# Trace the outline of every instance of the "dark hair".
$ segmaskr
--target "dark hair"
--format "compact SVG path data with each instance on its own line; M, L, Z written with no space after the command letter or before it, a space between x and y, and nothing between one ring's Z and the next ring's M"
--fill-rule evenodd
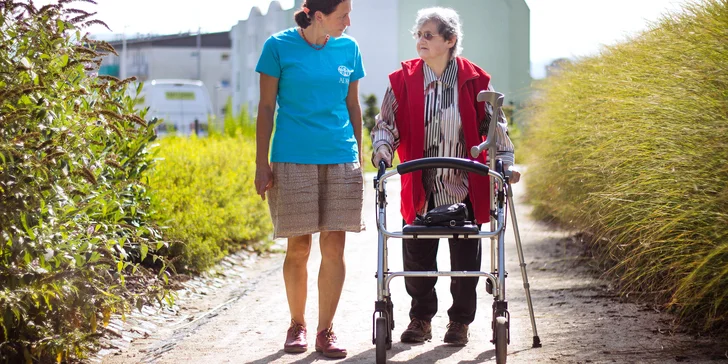
M339 4L347 0L304 0L300 10L296 11L294 15L294 20L301 28L305 29L311 24L314 14L318 11L322 12L325 15L329 15L335 11ZM309 15L304 12L303 8L309 8Z

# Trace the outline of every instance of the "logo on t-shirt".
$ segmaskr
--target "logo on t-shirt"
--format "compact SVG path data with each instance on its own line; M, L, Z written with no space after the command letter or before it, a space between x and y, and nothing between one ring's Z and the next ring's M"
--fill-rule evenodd
M354 71L350 69L343 65L342 65L338 67L338 71L343 77L340 78L339 82L342 84L349 84L349 78L350 76Z
M341 75L345 77L349 77L353 71L353 70L348 69L346 66L342 65L338 67L338 70Z

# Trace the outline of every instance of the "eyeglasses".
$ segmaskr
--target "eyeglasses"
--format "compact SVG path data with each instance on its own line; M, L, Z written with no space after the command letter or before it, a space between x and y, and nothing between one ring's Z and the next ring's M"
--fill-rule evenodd
M412 35L415 40L419 40L419 39L423 38L428 41L432 40L435 36L440 36L440 34L434 34L428 31L423 33L424 32L419 31L417 33L413 32Z

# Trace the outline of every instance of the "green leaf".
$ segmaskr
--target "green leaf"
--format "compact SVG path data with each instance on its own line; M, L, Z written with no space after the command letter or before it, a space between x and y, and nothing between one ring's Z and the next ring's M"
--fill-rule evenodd
M88 263L93 263L97 262L100 258L100 254L98 252L94 251L91 255L88 260Z
M60 65L61 67L65 67L68 63L69 59L69 56L67 54L63 54L60 58Z
M8 337L8 331L6 326L5 326L3 321L1 319L0 322L0 327L2 327L3 331L4 337Z
M32 364L33 362L33 358L27 346L23 346L23 354L25 361L26 364Z
M91 325L91 330L94 334L97 330L97 316L95 312L94 311L91 315L90 323Z
M24 228L26 232L31 240L35 240L35 235L32 230L33 229L30 229L28 225L26 216L25 214L21 214L21 221Z
M21 315L20 310L16 307L11 308L11 310L14 313L16 320L20 321L21 319Z
M83 255L79 254L76 254L72 257L74 257L75 261L77 267L82 267L86 262Z
M144 261L146 257L148 252L148 248L147 244L142 243L140 247L141 259L141 261Z

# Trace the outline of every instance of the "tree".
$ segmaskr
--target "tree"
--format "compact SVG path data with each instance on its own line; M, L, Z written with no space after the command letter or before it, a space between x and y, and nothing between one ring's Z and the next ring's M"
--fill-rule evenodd
M371 133L371 129L375 126L376 120L376 116L379 114L380 110L377 105L378 105L377 97L374 93L369 95L365 96L364 102L365 106L365 110L363 116L363 121L367 134Z

